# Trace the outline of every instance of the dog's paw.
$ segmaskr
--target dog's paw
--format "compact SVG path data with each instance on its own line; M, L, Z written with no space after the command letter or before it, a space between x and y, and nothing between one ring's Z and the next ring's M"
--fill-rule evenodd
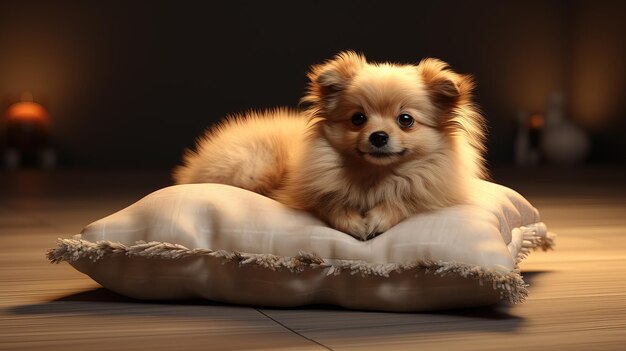
M395 214L384 207L378 206L369 210L365 215L364 221L367 227L368 235L368 239L373 238L378 235L385 232L399 222L399 218Z
M360 240L367 240L369 233L367 225L364 219L358 211L355 211L344 209L335 214L329 218L329 221L334 228L340 231L347 233L356 238Z
M391 221L387 218L381 216L374 213L368 212L365 220L367 227L368 235L370 239L380 234L385 232L392 227L395 223Z

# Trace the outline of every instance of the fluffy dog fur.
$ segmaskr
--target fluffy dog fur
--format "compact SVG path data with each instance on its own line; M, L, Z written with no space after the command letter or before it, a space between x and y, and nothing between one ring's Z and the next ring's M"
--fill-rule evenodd
M271 197L291 207L312 212L335 228L363 240L385 231L410 215L466 202L469 188L468 180L484 176L482 153L484 137L482 118L471 102L472 78L452 72L445 63L435 59L426 59L415 65L367 62L364 57L353 52L343 52L331 60L313 67L308 75L310 82L307 93L302 100L310 108L303 112L279 109L230 117L208 131L197 143L196 151L186 151L183 164L173 172L176 183L212 182L233 185ZM374 145L370 135L385 132L388 140L384 145ZM414 121L404 116L404 126L399 121L399 115L409 115Z

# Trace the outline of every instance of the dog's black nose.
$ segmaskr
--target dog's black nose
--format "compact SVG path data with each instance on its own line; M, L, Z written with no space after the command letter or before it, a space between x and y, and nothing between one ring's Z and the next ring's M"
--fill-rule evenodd
M369 140L372 145L379 148L382 147L387 144L389 137L387 133L383 131L376 131L369 136Z

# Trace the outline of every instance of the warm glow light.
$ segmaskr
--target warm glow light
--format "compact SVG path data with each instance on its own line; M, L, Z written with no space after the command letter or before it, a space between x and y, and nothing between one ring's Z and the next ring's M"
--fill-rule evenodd
M530 117L529 124L530 128L535 129L541 129L544 125L544 119L542 115L538 114L535 114Z
M7 109L5 115L9 123L14 122L33 122L38 123L49 124L49 115L45 108L39 104L32 102L20 102L12 105Z

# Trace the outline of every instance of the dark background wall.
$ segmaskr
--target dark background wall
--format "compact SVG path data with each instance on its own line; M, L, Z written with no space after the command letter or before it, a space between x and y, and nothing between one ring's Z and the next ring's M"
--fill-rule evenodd
M486 114L490 129L488 158L492 164L512 162L516 111L542 112L552 91L566 92L568 115L592 136L593 147L589 162L626 164L626 38L626 1L353 1L289 1L168 2L134 1L130 2L2 1L0 10L0 111L16 100L21 92L27 90L50 110L62 164L67 166L108 167L170 167L178 162L181 153L203 129L227 113L282 105L296 106L306 84L305 75L307 68L347 48L362 52L372 61L416 62L430 55L448 61L457 71L474 74L478 84L476 100Z

